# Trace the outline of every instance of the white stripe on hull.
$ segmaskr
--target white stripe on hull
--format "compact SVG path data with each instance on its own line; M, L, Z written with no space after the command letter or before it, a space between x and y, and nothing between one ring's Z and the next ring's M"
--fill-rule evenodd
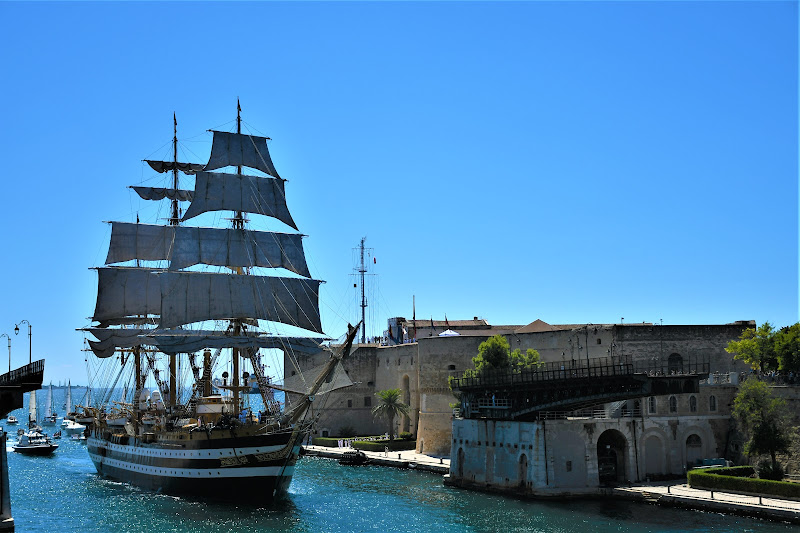
M292 477L294 472L294 466L274 466L252 467L182 469L147 466L109 458L90 453L90 457L100 472L105 465L123 470L149 475L161 477L188 478L240 478L263 477Z
M253 447L219 448L207 449L173 451L166 448L156 446L135 446L124 444L114 444L104 440L90 437L86 444L99 448L105 448L111 452L128 454L137 457L151 457L185 459L213 459L228 456L239 456L275 452L285 448L285 444L281 445ZM297 452L299 448L295 447L293 451Z

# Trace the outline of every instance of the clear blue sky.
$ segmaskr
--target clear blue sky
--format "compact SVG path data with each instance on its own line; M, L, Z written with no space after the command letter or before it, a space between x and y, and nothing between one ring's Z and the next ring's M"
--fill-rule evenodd
M232 129L237 96L250 131L270 135L273 160L286 183L290 209L303 234L314 277L327 281L322 290L323 327L336 338L359 313L353 288L353 249L363 235L375 254L370 333L379 335L390 316L411 316L414 295L417 318L486 318L491 324L526 324L538 318L553 323L659 322L667 324L718 324L746 318L782 326L798 321L798 7L796 2L332 3L1 3L0 10L3 181L0 333L11 333L13 367L28 361L27 338L13 335L14 323L27 318L33 325L33 358L47 358L46 379L86 382L82 335L74 330L87 324L96 298L96 274L88 268L101 265L107 251L110 220L131 221L149 208L125 187L151 178L141 159L168 155L174 110L188 160L205 161L211 143L206 128ZM0 339L0 370L6 357L6 338Z

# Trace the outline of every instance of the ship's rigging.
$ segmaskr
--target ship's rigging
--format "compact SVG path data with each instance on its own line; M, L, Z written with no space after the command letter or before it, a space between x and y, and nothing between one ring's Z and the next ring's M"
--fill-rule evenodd
M296 460L295 443L310 430L312 421L307 419L308 410L317 395L352 384L341 369L341 360L348 352L358 329L350 328L347 337L313 378L295 377L283 384L266 374L262 350L279 350L288 365L301 353L316 353L324 348L318 297L320 281L311 277L305 258L301 234L251 229L248 215L263 215L298 230L286 204L285 181L276 170L266 145L269 138L241 133L241 108L237 105L236 133L212 131L212 150L206 165L178 161L177 118L173 116L172 161L145 160L149 167L159 173L171 173L169 187L133 186L135 193L145 201L170 200L167 225L120 222L111 222L110 248L104 265L98 268L98 293L92 325L82 329L97 340L87 340L96 359L114 363L101 372L105 390L98 405L85 407L95 426L89 448L99 472L137 481L143 476L123 473L142 446L170 446L203 427L209 437L231 431L224 446L241 446L236 439L248 434L251 443L274 442L278 433L292 435L276 452L284 462L274 484L278 489L287 483L286 465ZM203 214L223 211L234 212L228 228L186 225ZM247 410L241 394L251 388L255 380L264 408L258 415ZM222 383L215 383L222 394L212 395L212 376L223 354L230 355ZM110 460L111 443L123 441L133 447L123 459ZM275 390L301 393L292 406L284 406L275 398ZM113 390L122 385L133 390L133 397L110 403ZM181 188L181 174L194 177L194 187ZM154 381L156 390L146 388L147 379ZM269 462L261 455L249 462ZM179 202L192 202L184 212ZM235 174L219 170L233 166ZM244 174L245 167L261 174ZM157 483L147 476L143 485ZM131 365L133 376L123 378ZM241 364L247 361L251 374Z

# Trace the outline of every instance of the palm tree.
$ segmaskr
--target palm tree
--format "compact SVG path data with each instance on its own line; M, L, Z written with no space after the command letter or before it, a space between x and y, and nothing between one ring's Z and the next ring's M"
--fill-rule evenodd
M410 408L409 406L400 401L401 393L401 389L390 389L377 392L376 394L379 398L379 403L372 410L373 417L387 418L389 425L389 437L392 441L394 437L393 433L394 429L393 423L395 416L399 415L408 416Z

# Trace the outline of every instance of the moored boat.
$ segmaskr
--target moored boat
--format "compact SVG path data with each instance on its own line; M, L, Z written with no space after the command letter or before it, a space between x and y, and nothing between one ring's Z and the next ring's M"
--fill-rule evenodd
M360 450L353 451L349 451L345 452L339 460L339 464L343 465L352 466L358 466L367 464L371 461L364 452Z

